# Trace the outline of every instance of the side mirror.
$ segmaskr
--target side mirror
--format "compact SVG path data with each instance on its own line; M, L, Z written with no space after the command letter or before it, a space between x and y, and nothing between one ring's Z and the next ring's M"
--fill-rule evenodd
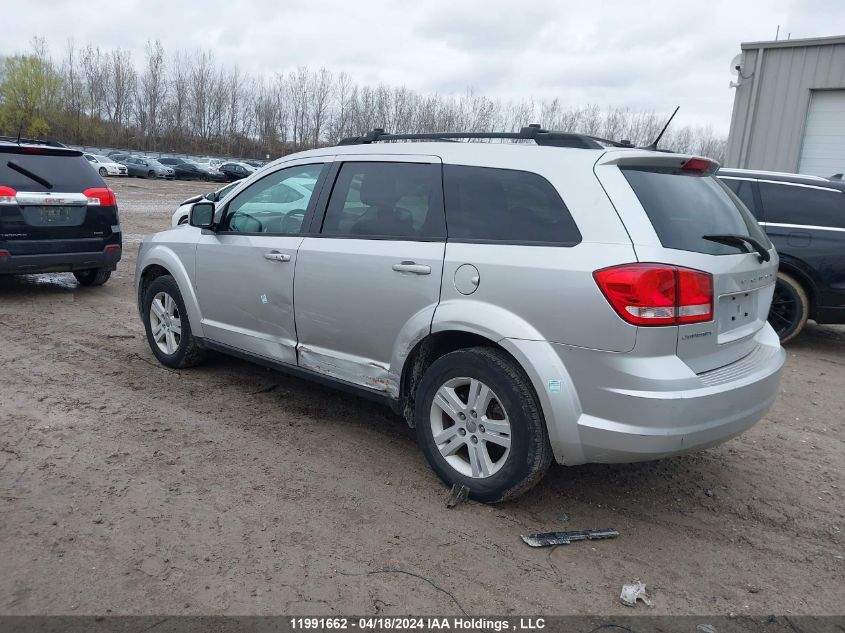
M215 206L212 202L196 202L191 208L189 214L189 225L204 229L208 229L213 225Z

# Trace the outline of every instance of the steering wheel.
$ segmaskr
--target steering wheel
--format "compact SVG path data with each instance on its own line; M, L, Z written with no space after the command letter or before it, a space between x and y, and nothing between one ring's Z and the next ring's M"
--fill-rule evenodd
M302 224L304 220L305 210L298 209L290 211L286 214L281 226L281 233L291 233L295 234L301 232Z
M254 222L257 226L254 230L245 230L235 229L235 232L251 233L255 232L258 233L263 232L264 226L262 222L252 215L240 212L236 212L238 213L231 218L236 221L236 226L243 220ZM229 225L229 229L232 230L232 222L230 219Z

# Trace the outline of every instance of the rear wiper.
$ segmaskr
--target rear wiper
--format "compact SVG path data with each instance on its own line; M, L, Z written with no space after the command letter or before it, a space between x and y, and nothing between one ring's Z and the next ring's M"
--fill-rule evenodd
M8 161L7 166L12 169L36 182L41 185L49 189L52 189L52 184L48 181L40 176L30 171L18 164L12 161Z
M752 237L734 234L723 234L719 235L703 235L702 239L733 246L744 246L749 245L757 252L759 263L766 262L771 259L771 255L762 243Z

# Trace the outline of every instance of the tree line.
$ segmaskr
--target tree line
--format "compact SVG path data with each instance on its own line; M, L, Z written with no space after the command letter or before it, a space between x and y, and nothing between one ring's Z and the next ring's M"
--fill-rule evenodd
M0 136L50 137L68 144L232 156L273 157L324 145L380 127L395 133L454 131L514 131L534 121L549 129L578 132L643 145L655 139L669 114L635 111L625 107L567 106L558 99L540 102L529 98L516 102L487 97L470 90L458 95L426 94L401 86L359 84L345 72L336 73L324 68L313 70L305 66L271 76L257 76L218 62L211 51L177 51L169 55L159 41L148 41L142 60L134 60L129 50L79 46L70 39L59 56L52 55L43 39L35 38L29 52L0 58ZM679 126L673 122L661 146L723 160L726 142L709 127Z

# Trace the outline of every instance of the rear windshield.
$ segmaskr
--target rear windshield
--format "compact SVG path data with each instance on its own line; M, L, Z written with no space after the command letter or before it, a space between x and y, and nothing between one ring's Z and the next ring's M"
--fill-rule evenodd
M737 247L702 239L704 235L731 234L754 238L766 246L770 246L768 239L751 214L733 193L717 177L686 174L672 168L650 168L622 167L622 171L647 214L663 247L715 255L732 254L739 252Z
M0 186L7 186L17 191L34 192L78 193L90 188L106 186L103 181L88 161L82 156L22 154L2 152L0 156Z

